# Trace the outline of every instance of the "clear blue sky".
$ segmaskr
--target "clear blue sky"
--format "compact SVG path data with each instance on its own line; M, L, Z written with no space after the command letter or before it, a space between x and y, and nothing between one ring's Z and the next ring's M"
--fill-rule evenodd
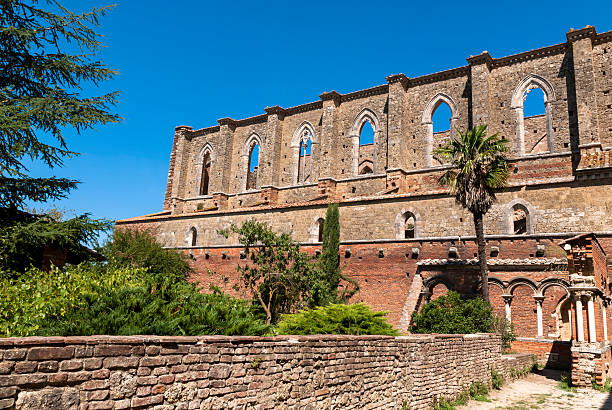
M125 120L121 123L69 138L70 147L84 155L66 162L64 169L54 170L56 175L73 177L82 180L81 187L57 205L78 212L90 212L96 217L120 219L162 210L174 126L187 125L198 128L214 125L222 117L242 118L263 113L263 107L277 105L287 107L317 100L321 92L335 90L344 93L385 83L385 76L401 72L413 77L465 65L467 56L486 50L495 58L565 41L565 33L570 27L581 28L590 23L600 32L612 30L612 2L603 0L589 1L472 2L442 1L433 2L289 1L195 1L125 0L101 20L106 47L100 58L121 73L104 87L121 91L118 112ZM80 10L111 3L86 0L63 1L69 9ZM49 175L48 171L33 167L37 175Z

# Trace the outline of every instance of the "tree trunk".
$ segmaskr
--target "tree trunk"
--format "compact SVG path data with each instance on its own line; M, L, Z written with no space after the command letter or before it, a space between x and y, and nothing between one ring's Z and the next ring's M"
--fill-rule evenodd
M479 261L481 278L482 286L482 296L485 301L489 302L488 270L486 251L486 245L484 237L483 218L483 214L479 213L474 213L473 215L478 248L478 257Z

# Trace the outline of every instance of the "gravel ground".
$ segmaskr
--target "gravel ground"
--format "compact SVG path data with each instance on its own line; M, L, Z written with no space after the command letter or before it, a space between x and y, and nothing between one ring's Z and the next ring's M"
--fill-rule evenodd
M592 389L580 389L572 391L562 390L557 383L562 372L546 369L538 374L531 374L525 378L517 380L503 386L501 390L490 392L488 396L489 402L471 400L467 405L458 407L456 409L497 409L516 410L539 409L612 409L612 394L600 392Z

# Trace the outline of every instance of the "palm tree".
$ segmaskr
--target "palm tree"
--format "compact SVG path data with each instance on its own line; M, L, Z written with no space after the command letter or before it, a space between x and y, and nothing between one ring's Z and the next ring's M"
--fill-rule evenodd
M436 149L434 153L441 162L450 164L452 168L448 170L439 178L438 183L449 187L451 194L455 195L456 202L469 210L473 215L475 229L478 247L478 254L482 285L482 298L489 302L488 273L484 235L483 218L495 200L495 190L505 186L509 176L508 163L504 153L508 150L506 138L499 138L496 134L487 136L486 125L480 125L464 133L458 132L458 136L452 139L445 145Z

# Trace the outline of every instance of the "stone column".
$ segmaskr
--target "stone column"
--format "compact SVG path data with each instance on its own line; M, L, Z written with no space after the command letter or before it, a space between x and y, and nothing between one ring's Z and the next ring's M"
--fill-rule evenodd
M588 295L587 306L588 327L589 333L589 342L596 342L596 329L594 309L594 295Z
M505 309L505 314L506 320L511 321L511 303L513 296L514 295L508 294L506 295L502 295L503 301L504 299Z
M544 296L539 295L534 297L536 303L537 325L537 337L543 337L543 320L542 307L542 303L544 299Z
M577 330L576 328L577 334L577 342L584 342L584 328L583 323L582 304L581 295L575 295L575 302L576 318Z

